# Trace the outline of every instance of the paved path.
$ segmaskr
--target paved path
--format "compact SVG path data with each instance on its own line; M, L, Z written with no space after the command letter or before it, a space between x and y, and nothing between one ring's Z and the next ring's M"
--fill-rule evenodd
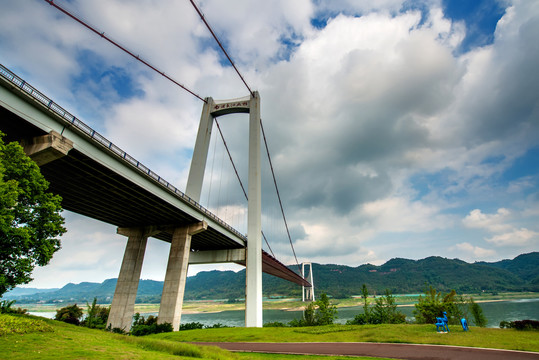
M450 346L382 343L257 343L253 342L227 343L211 342L213 343L193 343L200 345L216 346L233 351L296 354L365 356L415 360L477 360L539 360L539 353L503 350Z

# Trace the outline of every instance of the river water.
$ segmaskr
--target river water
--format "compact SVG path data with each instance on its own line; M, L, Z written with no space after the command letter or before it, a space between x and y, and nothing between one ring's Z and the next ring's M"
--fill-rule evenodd
M528 319L539 320L539 298L533 299L525 299L506 301L501 301L480 303L484 314L488 322L487 327L498 327L500 322L504 320L509 321ZM244 327L244 310L238 310L236 311L227 311L212 313L182 314L182 323L198 322L203 324L209 326L219 323L226 326L235 327ZM263 315L264 323L271 322L281 322L285 324L294 319L300 319L303 311L271 310L264 310ZM348 320L352 319L358 314L363 312L361 305L354 307L338 308L338 317L335 322L343 324ZM413 320L413 314L414 306L402 306L398 308L408 319ZM31 314L50 318L54 318L55 312L30 312ZM143 316L153 315L156 316L158 313L147 313ZM473 319L469 316L468 323L472 324Z

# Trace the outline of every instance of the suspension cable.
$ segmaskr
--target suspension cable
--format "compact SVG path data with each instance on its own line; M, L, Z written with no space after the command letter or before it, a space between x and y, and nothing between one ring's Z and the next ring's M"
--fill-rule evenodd
M54 3L54 0L43 0L82 25L109 42L129 55L145 65L170 81L176 85L180 87L203 102L208 102L203 98L183 85L152 65L124 47L107 36L106 36L104 32L100 32L85 22L69 12L63 8Z
M276 191L280 207L286 230L291 247L300 273L303 278L303 273L298 261L293 244L289 230L283 207L274 171L269 150L267 141L261 118L260 119L260 124L263 137L267 155L273 179L274 184Z
M194 1L195 0L190 0L191 3L195 9L201 19L204 23L223 52L229 61L244 84L247 88L251 95L254 97L254 93L249 86L237 68L233 61L216 35L209 24L206 20L203 14L197 6Z
M218 121L215 117L215 122L217 126L220 136L223 142L225 148L238 180L246 200L248 200L248 196L242 181L240 177L226 142ZM275 258L275 256L263 231L261 231L263 237L273 257Z

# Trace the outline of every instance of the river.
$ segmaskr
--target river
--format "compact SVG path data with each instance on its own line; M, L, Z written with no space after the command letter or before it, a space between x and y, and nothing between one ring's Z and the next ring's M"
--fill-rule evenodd
M480 303L484 314L488 322L486 327L498 327L500 322L504 320L509 321L528 319L539 320L539 298L533 299L525 299L505 301L486 302ZM198 322L203 324L209 326L219 323L226 326L235 327L244 327L244 310L238 310L236 311L227 311L212 313L204 313L182 314L182 323ZM295 318L299 319L302 315L302 311L270 310L263 310L264 323L269 322L278 322L287 323ZM348 320L353 319L355 315L362 312L362 306L339 308L336 323L344 324ZM409 319L413 319L413 314L414 306L402 306L398 308ZM30 312L31 314L50 318L54 318L55 312ZM157 313L148 313L143 316L153 315L157 315ZM472 318L469 317L467 322L472 323Z

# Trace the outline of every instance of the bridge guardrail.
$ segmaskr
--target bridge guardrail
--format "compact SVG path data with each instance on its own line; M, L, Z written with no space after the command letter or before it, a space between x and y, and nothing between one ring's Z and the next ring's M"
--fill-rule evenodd
M167 190L185 202L201 211L208 217L239 237L245 241L247 240L245 236L187 195L131 156L86 124L77 118L45 95L12 72L0 63L0 75L6 80L15 86L25 94L38 103L43 106L70 125L75 127L84 134L103 147L118 157Z

